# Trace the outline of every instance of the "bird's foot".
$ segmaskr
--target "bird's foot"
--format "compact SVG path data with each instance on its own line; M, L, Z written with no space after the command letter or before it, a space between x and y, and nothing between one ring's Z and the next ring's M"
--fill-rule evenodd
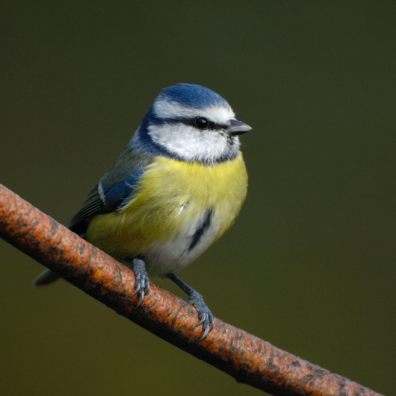
M139 298L138 303L138 307L142 303L145 297L149 292L150 282L149 277L146 270L145 263L142 259L138 257L134 257L131 261L132 265L132 269L135 275L135 290L134 295L138 295Z
M201 294L199 293L180 278L173 273L170 273L166 276L171 280L183 290L188 296L188 303L192 304L197 311L199 320L196 327L202 325L203 333L199 340L202 340L207 337L207 336L213 327L213 320L214 316L206 304Z
M203 298L201 294L194 290L193 289L189 295L188 302L194 306L198 314L199 321L195 327L202 325L203 330L203 334L200 338L201 340L205 339L213 327L213 315L211 311L208 307Z

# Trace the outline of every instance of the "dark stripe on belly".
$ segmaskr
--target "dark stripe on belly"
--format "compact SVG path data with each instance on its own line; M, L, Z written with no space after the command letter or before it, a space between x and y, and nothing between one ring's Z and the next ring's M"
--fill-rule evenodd
M205 214L202 221L201 225L197 228L192 237L190 244L187 251L191 251L197 245L204 234L209 228L210 227L213 211L212 209L208 209Z

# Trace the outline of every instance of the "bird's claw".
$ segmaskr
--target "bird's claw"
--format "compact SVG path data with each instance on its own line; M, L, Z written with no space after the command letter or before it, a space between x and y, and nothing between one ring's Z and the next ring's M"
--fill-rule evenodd
M133 295L137 295L139 298L137 306L139 307L144 300L145 296L149 294L150 281L146 270L144 261L139 258L134 258L132 261L132 269L135 275L135 290Z
M213 327L213 315L212 313L206 304L202 296L198 292L194 291L189 297L188 302L194 306L198 314L199 320L195 327L202 326L203 330L203 333L199 340L205 339Z

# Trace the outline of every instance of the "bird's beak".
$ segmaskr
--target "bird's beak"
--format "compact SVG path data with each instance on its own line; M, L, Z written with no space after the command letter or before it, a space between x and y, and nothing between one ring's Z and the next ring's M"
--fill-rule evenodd
M234 120L231 120L230 125L227 130L228 134L229 134L232 136L242 135L243 134L251 130L252 128L248 125L243 122L236 119L232 119Z

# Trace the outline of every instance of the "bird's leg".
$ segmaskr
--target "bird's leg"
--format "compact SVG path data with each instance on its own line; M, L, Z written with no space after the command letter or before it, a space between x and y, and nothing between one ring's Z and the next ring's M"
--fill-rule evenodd
M173 273L170 273L166 276L171 280L181 289L188 295L188 302L194 306L198 314L199 320L198 325L202 324L203 330L203 334L201 339L205 339L213 327L213 315L203 299L202 295L195 290Z
M147 273L145 263L141 257L134 257L130 258L127 258L126 261L131 264L131 267L135 275L135 290L134 294L137 294L139 297L138 307L142 303L145 297L149 292L149 286L150 282L149 277Z

